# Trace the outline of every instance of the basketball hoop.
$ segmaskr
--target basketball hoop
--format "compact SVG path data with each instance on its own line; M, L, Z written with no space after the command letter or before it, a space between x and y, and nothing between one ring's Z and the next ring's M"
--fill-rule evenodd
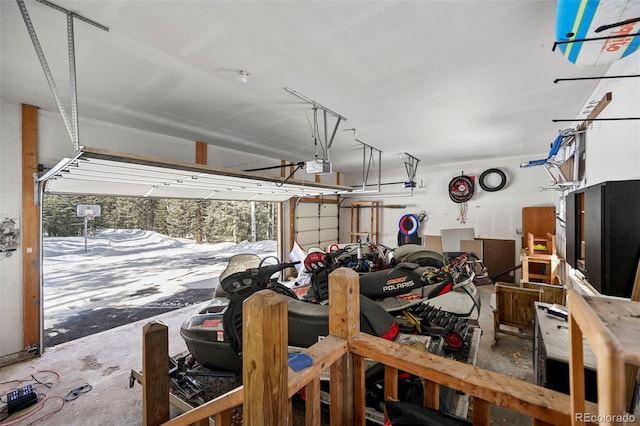
M88 221L92 220L96 217L101 217L101 205L94 205L78 204L76 214L77 212L77 217L82 217L84 220L84 232L85 248L85 252L87 251L87 247Z

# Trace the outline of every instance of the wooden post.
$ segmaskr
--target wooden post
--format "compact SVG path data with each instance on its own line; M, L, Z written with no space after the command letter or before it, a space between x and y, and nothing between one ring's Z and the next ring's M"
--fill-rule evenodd
M270 290L263 290L254 294L243 302L243 374L244 386L243 419L245 425L283 426L287 424L288 408L288 338L287 303L281 296Z
M354 425L362 426L366 426L366 413L365 415L366 399L365 383L366 377L366 360L364 357L352 354L353 366L353 380L354 410Z
M204 142L196 141L195 158L196 165L197 164L201 164L206 165L208 160L207 149L208 145Z
M571 399L572 425L578 424L576 413L585 413L584 355L583 354L583 336L578 324L569 309L569 340L570 344L569 351L569 355L572 362L570 362L570 395Z
M384 401L391 400L398 401L398 369L385 365L384 384ZM385 406L384 412L385 422L387 422L390 420Z
M306 386L305 422L305 426L319 426L321 418L320 383L320 378L316 377L310 382Z
M491 406L488 402L479 398L473 397L473 426L487 426L491 424L490 408Z
M28 349L38 347L38 354L42 353L43 349L40 345L40 330L41 326L40 319L41 306L39 276L39 231L40 227L39 218L39 207L37 202L39 195L36 191L33 175L37 173L38 155L38 107L22 104L22 210L21 219L22 241L21 241L23 265L22 276L23 300L23 348Z
M638 367L633 365L627 364L625 367L626 399L628 412L634 412L635 408L634 395L638 374ZM632 301L640 302L640 261L639 259L637 266L634 282L630 299Z
M142 366L143 388L143 426L159 426L170 419L168 360L168 327L160 321L153 321L143 326L143 362Z
M424 406L438 410L440 409L439 402L439 396L440 386L438 383L425 379L424 386L424 400L423 402Z
M360 313L359 280L358 273L348 268L342 267L329 274L329 335L348 341L360 331ZM352 357L348 352L342 359L333 364L330 369L330 424L334 426L349 425L354 424L354 407L353 382L354 384Z
M608 344L608 342L604 341L597 349L597 363L598 403L599 414L606 421L599 423L602 425L622 425L625 423L614 416L622 416L626 411L626 395L624 386L625 380L625 373L624 364L619 347Z

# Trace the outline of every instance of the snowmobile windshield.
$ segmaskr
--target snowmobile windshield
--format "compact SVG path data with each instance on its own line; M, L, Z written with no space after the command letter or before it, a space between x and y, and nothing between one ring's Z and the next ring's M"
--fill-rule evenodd
M260 265L261 259L258 255L254 254L238 254L231 257L225 270L220 274L219 280L222 281L227 277L235 273L245 271L252 268L256 268Z

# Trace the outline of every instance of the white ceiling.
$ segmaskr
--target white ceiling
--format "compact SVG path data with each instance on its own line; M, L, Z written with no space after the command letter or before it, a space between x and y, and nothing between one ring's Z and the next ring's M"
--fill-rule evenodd
M552 123L552 119L574 118L580 115L597 80L554 83L554 79L603 75L605 68L579 68L551 49L555 40L555 1L533 0L491 1L121 1L76 1L56 0L56 4L110 28L108 32L76 19L74 25L79 115L95 119L289 161L302 161L314 158L311 105L284 90L287 86L348 119L340 123L330 154L334 172L359 171L362 166L362 148L354 137L382 151L383 168L402 164L398 154L406 152L420 159L420 166L485 158L531 155L533 160L546 151L559 130L578 123ZM32 104L47 110L58 111L15 0L0 0L1 28L0 100ZM64 103L70 112L66 15L34 0L24 0ZM250 73L247 84L240 82L240 68ZM329 114L329 131L333 130L335 118Z

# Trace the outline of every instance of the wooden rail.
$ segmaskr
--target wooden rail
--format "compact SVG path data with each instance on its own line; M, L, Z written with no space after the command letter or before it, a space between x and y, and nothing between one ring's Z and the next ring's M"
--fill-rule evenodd
M313 358L312 366L297 372L287 367L286 301L280 296L268 290L257 292L245 301L243 374L245 385L170 420L168 416L167 399L158 396L157 392L164 392L164 386L143 380L144 393L145 425L184 426L194 424L201 426L208 425L210 417L214 416L216 426L227 426L231 424L231 409L243 405L243 424L248 425L268 425L279 426L293 423L291 397L306 385L306 408L305 425L320 426L320 375L325 369L330 369L330 425L365 425L365 358L385 364L385 398L397 398L397 377L400 370L425 378L425 407L438 408L438 385L444 385L473 396L473 425L490 425L490 405L503 406L532 417L534 425L571 425L570 396L493 372L359 332L359 291L358 274L351 269L341 268L330 274L330 313L329 336L304 351ZM143 351L143 366L160 365L167 360L167 351ZM153 336L145 334L145 347L164 347L162 342L150 342L150 338L166 339L166 334L158 331L158 323L152 329ZM584 410L594 413L598 408L588 402Z

